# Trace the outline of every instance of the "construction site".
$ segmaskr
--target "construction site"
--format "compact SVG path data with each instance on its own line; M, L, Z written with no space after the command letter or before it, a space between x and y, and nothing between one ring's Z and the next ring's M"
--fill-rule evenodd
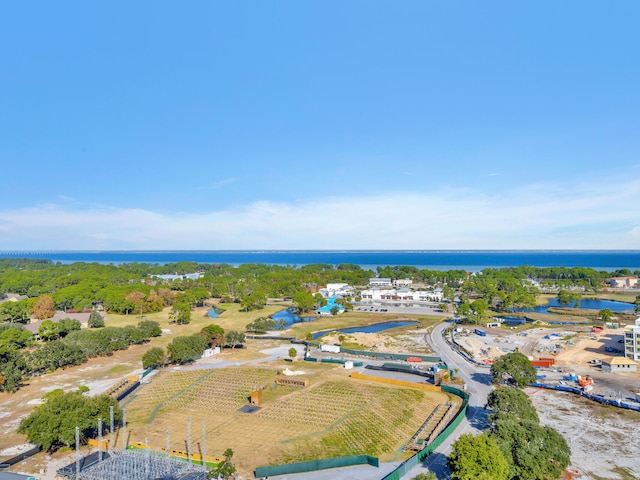
M538 370L538 381L553 385L576 386L591 394L640 404L640 372L633 368L616 369L614 365L622 363L631 365L636 362L625 360L622 351L623 330L618 324L608 326L565 325L552 328L547 326L525 329L514 329L502 327L484 327L480 329L460 327L456 328L453 334L454 341L476 362L490 366L495 359L506 353L518 351L529 357L532 364ZM483 333L478 335L477 330Z

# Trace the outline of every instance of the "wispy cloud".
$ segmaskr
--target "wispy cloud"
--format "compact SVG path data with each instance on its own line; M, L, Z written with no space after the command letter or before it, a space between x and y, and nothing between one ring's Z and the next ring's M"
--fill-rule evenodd
M603 182L596 184L536 184L491 195L468 189L447 189L436 192L410 192L365 196L318 198L290 203L262 201L235 208L195 214L180 212L169 214L140 209L100 207L78 207L52 204L0 212L1 249L309 249L313 248L340 249L487 249L491 248L592 249L639 248L640 218L637 207L640 201L640 180L614 184Z
M226 179L221 179L213 183L211 186L214 189L218 189L225 186L236 182L236 178L224 178Z

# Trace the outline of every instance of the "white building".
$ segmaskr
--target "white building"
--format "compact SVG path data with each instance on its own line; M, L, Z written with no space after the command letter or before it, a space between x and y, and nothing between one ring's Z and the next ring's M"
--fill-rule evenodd
M638 317L635 322L635 325L628 325L624 330L624 349L625 357L632 360L640 361L640 317Z
M387 289L383 290L378 288L373 288L361 291L361 296L362 300L377 301L414 302L443 302L443 294L441 289L437 289L433 291L413 291L409 288L391 289Z
M324 288L319 290L319 293L325 298L336 297L340 297L345 298L353 296L354 288L345 283L330 283Z
M411 286L412 284L412 279L394 279L392 282L394 287L400 287Z
M638 278L633 276L625 276L623 277L613 277L609 279L609 283L611 287L616 288L638 288Z
M370 278L369 281L369 286L391 287L392 286L392 282L391 278Z

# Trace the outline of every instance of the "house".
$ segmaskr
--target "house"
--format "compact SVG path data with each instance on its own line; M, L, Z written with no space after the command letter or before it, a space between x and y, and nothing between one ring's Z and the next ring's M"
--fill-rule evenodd
M6 298L0 299L0 303L3 303L9 301L13 302L17 302L21 300L24 300L30 298L26 295L22 295L13 293L7 293L5 297Z
M78 320L81 324L83 328L87 328L91 312L66 313L62 311L56 311L53 317L47 319L56 323L63 319L67 318L72 319ZM44 320L31 320L30 323L26 324L25 328L34 334L38 333L40 325L42 324Z
M613 277L609 279L609 285L613 288L638 288L638 278L634 276L625 276L621 277Z
M607 373L628 372L636 372L638 363L635 361L628 358L622 357L610 357L610 358L602 360L602 371Z
M411 286L412 284L412 279L393 279L392 284L396 287L402 287Z
M392 282L391 278L370 278L369 281L369 286L390 287L392 287Z

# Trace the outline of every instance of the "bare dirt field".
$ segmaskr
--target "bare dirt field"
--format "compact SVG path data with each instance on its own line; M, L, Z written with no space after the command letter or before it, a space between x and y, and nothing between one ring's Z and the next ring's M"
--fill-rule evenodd
M572 451L570 471L575 479L606 480L631 480L640 478L640 455L638 455L640 413L600 404L570 393L545 390L527 389L539 414L542 424L551 426L560 432L568 442Z

